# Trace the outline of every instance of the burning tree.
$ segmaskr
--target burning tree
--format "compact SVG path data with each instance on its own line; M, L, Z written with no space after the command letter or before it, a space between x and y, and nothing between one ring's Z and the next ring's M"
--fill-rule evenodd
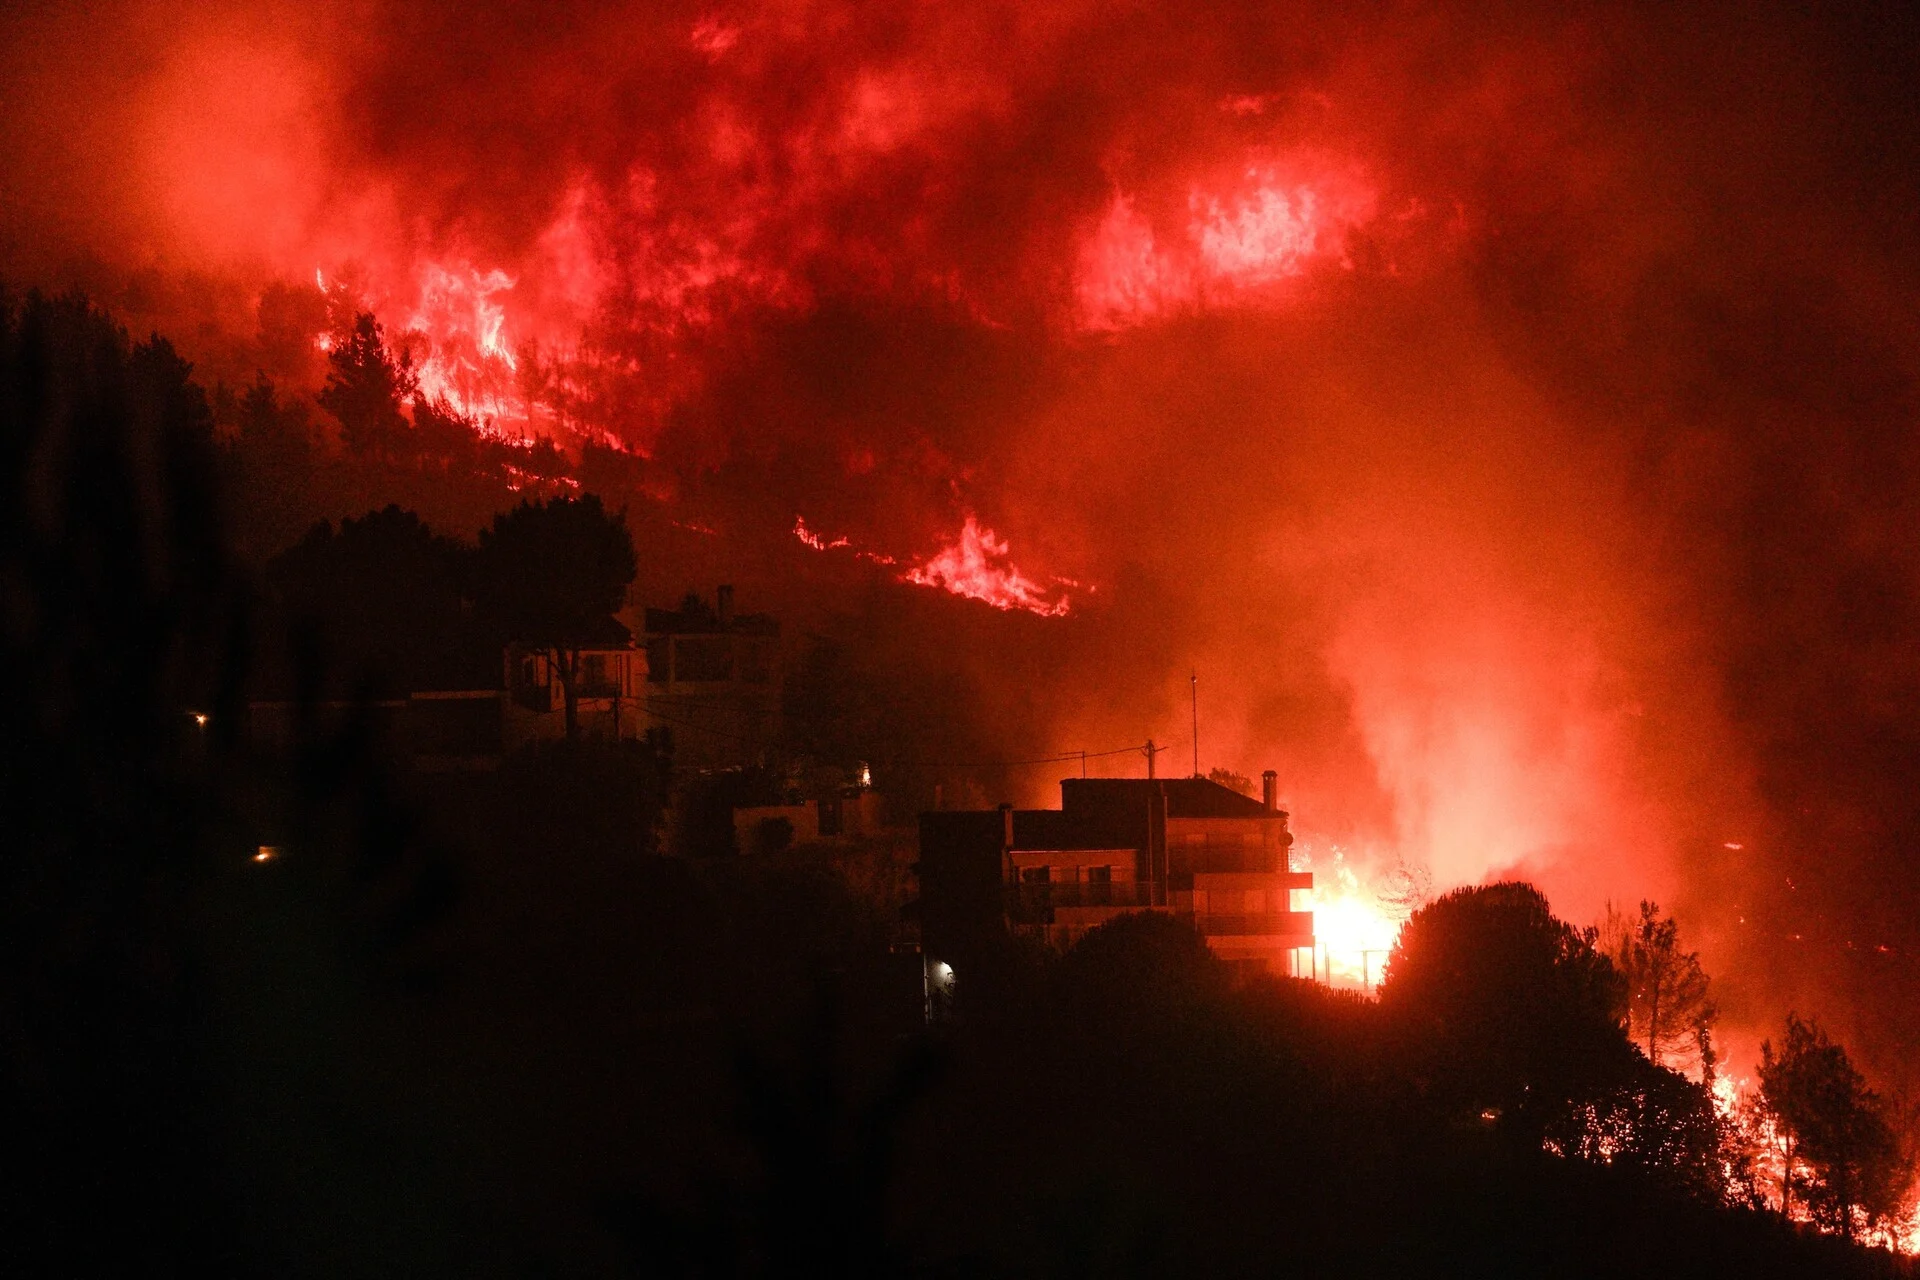
M1791 1217L1798 1193L1808 1217L1824 1228L1851 1237L1863 1229L1886 1222L1901 1211L1900 1201L1911 1179L1884 1107L1842 1048L1815 1022L1788 1013L1785 1038L1777 1052L1771 1040L1763 1042L1758 1102L1761 1115L1769 1123L1781 1162L1780 1207Z
M1697 1060L1704 1080L1710 1080L1715 1062L1710 1030L1718 1015L1709 993L1710 981L1695 952L1681 950L1676 920L1662 916L1656 903L1642 900L1637 919L1628 920L1610 904L1600 932L1604 949L1627 982L1629 1033L1656 1066Z
M475 561L475 598L478 611L511 640L545 648L562 685L567 737L577 737L581 649L603 642L617 625L612 619L637 571L635 550L622 513L608 513L596 495L555 499L543 502L525 501L511 512L496 516L490 528L481 531Z

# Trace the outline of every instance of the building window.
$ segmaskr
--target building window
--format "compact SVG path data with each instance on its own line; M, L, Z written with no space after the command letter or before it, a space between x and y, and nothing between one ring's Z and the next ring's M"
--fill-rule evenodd
M1086 868L1087 894L1089 905L1101 906L1110 905L1112 898L1112 866L1090 866Z

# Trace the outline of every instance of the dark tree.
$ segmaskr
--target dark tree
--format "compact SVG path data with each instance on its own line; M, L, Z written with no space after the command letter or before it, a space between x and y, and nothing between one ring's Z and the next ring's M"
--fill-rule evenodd
M237 651L245 602L220 536L209 408L183 360L161 338L138 344L82 299L30 297L17 307L0 294L0 576L6 602L0 648L12 685L0 704L0 734L9 755L0 783L0 1126L0 1273L106 1275L135 1251L158 1272L222 1272L219 1197L208 1183L212 1139L188 1118L208 1102L194 1032L207 1010L191 964L185 903L204 873L202 774L238 724Z
M312 518L312 494L319 457L309 406L299 400L283 398L274 383L262 375L236 399L223 394L221 402L232 431L233 478L244 501L236 505L236 535L250 556L262 561L297 538Z
M1595 947L1593 932L1583 933L1553 915L1544 896L1531 885L1510 882L1453 891L1415 912L1403 929L1385 968L1380 990L1381 1010L1402 1029L1410 1066L1445 1106L1469 1113L1483 1111L1524 1144L1536 1147L1549 1125L1627 1080L1634 1057L1623 1033L1624 985L1611 964Z
M1680 947L1677 922L1662 916L1656 903L1641 901L1638 917L1628 921L1610 908L1604 933L1607 953L1626 980L1629 999L1629 1033L1656 1066L1697 1060L1704 1074L1711 1074L1714 1062L1710 1031L1718 1015L1709 993L1709 979L1696 953Z
M1783 1212L1789 1210L1798 1191L1816 1223L1850 1237L1864 1221L1880 1221L1898 1210L1898 1200L1912 1174L1901 1166L1899 1148L1882 1103L1853 1065L1842 1046L1833 1042L1818 1024L1790 1013L1777 1054L1772 1040L1763 1042L1759 1075L1761 1107L1779 1132L1784 1164L1781 1191ZM1803 1164L1812 1175L1803 1183L1796 1171Z
M608 513L596 495L525 502L511 512L496 516L491 527L481 531L474 566L474 594L478 610L503 640L545 649L563 686L567 736L577 737L580 654L583 648L622 642L626 635L613 618L637 570L635 550L622 513Z
M442 397L418 396L413 403L414 434L413 439L418 454L442 465L450 472L470 473L478 469L480 457L479 423Z
M498 654L490 654L484 671L471 669L470 647L459 588L458 562L464 550L458 544L433 532L415 513L392 506L341 522L337 530L327 521L313 526L300 542L270 562L267 575L275 602L287 627L313 634L322 642L329 667L351 682L371 681L375 691L406 692L450 681L462 687L481 675L492 679ZM337 696L350 695L352 687L334 690Z
M385 343L382 328L371 313L359 313L350 331L338 336L328 358L330 372L317 402L340 422L348 451L361 456L390 461L410 455L411 428L402 409L417 393L418 383L407 354L395 357Z
M1214 768L1207 775L1209 780L1243 795L1250 796L1254 795L1255 789L1253 781L1248 777L1224 768Z

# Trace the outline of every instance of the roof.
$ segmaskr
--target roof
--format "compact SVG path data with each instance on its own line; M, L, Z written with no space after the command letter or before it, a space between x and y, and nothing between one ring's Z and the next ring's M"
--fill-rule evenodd
M1061 782L1063 809L1067 814L1092 814L1101 811L1143 811L1156 788L1166 794L1168 818L1241 818L1283 820L1288 816L1283 810L1267 810L1262 803L1204 777L1162 779L1116 779L1110 778L1066 779Z
M1169 819L1250 819L1286 822L1286 811L1266 809L1263 804L1204 778L1174 779L1063 779L1061 809L1011 810L1014 848L1067 850L1145 848L1148 838L1150 800L1158 793L1165 793ZM922 815L923 831L939 832L944 839L999 842L1003 829L1003 813L997 810L940 811Z
M778 620L769 614L742 614L734 616L724 625L715 617L697 612L654 608L644 610L644 624L647 635L704 635L737 634L773 636L779 633Z

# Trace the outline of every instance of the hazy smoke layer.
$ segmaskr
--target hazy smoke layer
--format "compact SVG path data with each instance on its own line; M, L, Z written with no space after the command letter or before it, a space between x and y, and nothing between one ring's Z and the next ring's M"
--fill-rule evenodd
M1434 7L907 5L524 5L39 6L5 19L0 234L15 278L85 281L134 319L174 331L213 373L309 376L329 289L371 303L427 345L438 388L511 430L618 439L669 464L685 485L744 467L767 517L922 554L976 512L1040 583L1079 582L1070 617L1022 626L992 657L1008 741L1050 750L1184 735L1188 672L1202 678L1202 767L1275 768L1302 828L1375 858L1426 861L1444 883L1513 870L1538 878L1576 919L1610 896L1672 899L1745 1020L1819 1008L1891 1068L1919 985L1920 887L1904 862L1920 829L1914 446L1915 32L1892 16L1818 27L1789 10L1588 7L1475 15Z

